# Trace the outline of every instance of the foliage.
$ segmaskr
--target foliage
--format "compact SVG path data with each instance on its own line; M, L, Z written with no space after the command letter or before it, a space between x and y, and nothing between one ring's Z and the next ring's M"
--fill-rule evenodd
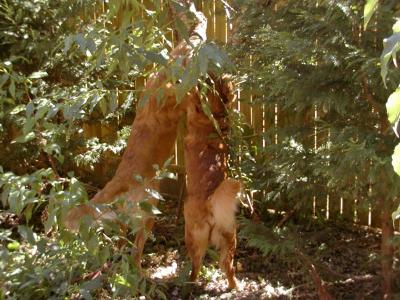
M261 251L263 256L274 255L283 257L287 257L293 255L296 247L299 247L295 245L292 237L293 233L291 229L287 228L283 228L273 227L269 228L264 224L260 223L258 224L245 219L242 220L243 229L240 233L240 238L246 241L248 245Z
M386 82L387 78L390 59L392 58L394 64L397 68L397 53L400 49L400 21L398 18L392 28L393 34L383 40L384 46L381 56L381 74L384 85L386 86ZM400 100L400 90L398 87L389 97L386 103L386 108L389 121L392 125L397 137L399 134ZM368 23L374 12L378 10L378 1L368 0L365 6L364 14L365 22L364 28L366 29ZM392 157L392 164L395 172L400 176L400 143L395 148ZM393 219L399 218L400 214L400 206L393 214Z
M331 203L342 198L346 201L356 198L361 208L381 206L382 201L392 203L398 194L399 180L392 171L390 158L394 143L394 136L389 130L384 104L388 94L379 79L379 62L377 58L382 50L380 42L391 25L391 17L398 8L394 2L383 4L384 8L375 15L379 27L369 27L367 31L362 31L364 2L334 1L320 1L316 4L308 1L286 1L273 6L264 1L235 1L240 14L238 19L233 51L244 88L252 91L251 104L262 106L266 115L267 132L264 136L248 139L248 160L242 160L241 170L248 171L247 177L251 179L250 188L266 196L259 196L261 207L280 207L284 210L296 209L301 214L309 215L313 210L313 198L319 206L318 212L323 212L326 204L326 195L330 195ZM398 79L398 74L389 72L388 86L392 87ZM278 112L277 123L267 118L269 114L273 115L277 106ZM263 139L267 147L261 147Z
M381 68L379 57L384 49L381 42L393 25L393 16L400 12L397 1L383 1L368 29L364 30L364 1L266 1L258 0L246 1L236 0L235 7L238 11L234 38L231 52L235 59L243 89L251 92L252 97L242 96L244 103L263 108L266 133L259 136L256 132L245 133L242 129L242 148L246 153L237 162L255 197L256 215L263 221L270 221L271 217L267 212L273 208L278 225L289 223L313 215L319 220L326 219L329 204L329 218L343 217L350 221L361 216L367 216L369 207L378 213L392 211L398 203L400 179L393 170L391 155L396 142L387 117L385 104L391 90L395 89L400 79L400 73L387 70L387 90L382 83L380 74ZM254 229L254 223L245 223L244 231L250 244L268 253L282 249L288 240L297 246L299 238L295 235L286 235L286 239L275 239L275 243L271 242L271 234L256 235L262 229ZM341 202L354 205L359 215L339 214ZM301 255L294 258L301 262ZM374 7L374 0L369 2Z
M88 201L87 181L100 183L93 172L87 178L82 170L92 171L101 162L112 157L116 163L125 146L140 94L144 104L150 94L143 90L145 76L163 69L167 76L166 81L177 82L177 100L211 72L219 75L229 63L227 56L213 43L207 43L196 48L188 69L183 68L183 59L171 60L169 53L176 41L173 36L188 37L188 24L170 15L170 8L191 18L186 8L175 1L153 1L144 6L141 1L107 1L25 0L0 0L0 138L0 187L1 195L0 216L6 218L10 213L20 219L21 227L0 228L1 243L0 283L4 298L16 298L33 297L39 299L71 297L90 299L105 290L114 297L145 295L152 298L165 298L161 287L140 276L135 267L129 250L133 246L114 223L88 226L90 220L84 220L78 236L64 230L62 221L66 213L72 206ZM131 234L137 231L139 219L121 214L118 218L127 224ZM139 205L150 214L160 212L147 203L148 195ZM92 129L99 123L109 126L111 133L100 134ZM157 168L156 180L169 175L164 168ZM127 244L118 251L112 245L118 242ZM114 164L108 164L108 173L113 174ZM161 197L154 190L148 190L151 196ZM161 103L163 91L157 91ZM118 199L112 208L124 199Z

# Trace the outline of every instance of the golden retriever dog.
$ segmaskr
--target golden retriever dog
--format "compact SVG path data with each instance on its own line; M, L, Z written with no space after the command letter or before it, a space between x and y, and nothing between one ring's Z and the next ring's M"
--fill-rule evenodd
M112 203L117 197L125 198L125 204L118 209L133 215L138 212L137 203L146 198L146 188L158 189L158 184L152 181L156 171L153 166L157 164L161 167L171 154L176 140L178 121L185 112L184 107L176 104L175 94L172 90L172 84L164 82L165 78L161 73L147 81L145 90L159 89L162 84L166 95L162 105L159 105L155 95L150 96L145 106L138 110L127 145L119 165L113 178L106 184L104 188L95 195L88 204L80 205L70 210L65 220L65 227L76 231L83 216L90 215L94 220L105 219L116 220L116 215L109 209L103 207L96 209L96 205ZM152 216L143 213L142 227L136 235L136 260L140 268L141 254L144 247L146 230L151 230L154 221ZM153 205L157 204L157 200L153 198L148 201ZM136 181L135 176L140 176L144 182Z
M196 281L206 249L209 244L216 246L220 251L220 258L219 265L226 274L229 284L229 288L235 288L237 284L233 265L233 261L236 245L236 232L235 217L237 198L241 188L240 182L226 177L227 161L227 146L223 140L227 130L226 113L226 105L233 100L234 95L232 85L227 78L214 80L215 92L211 90L207 93L207 102L220 129L219 135L212 120L203 111L201 98L194 99L188 104L187 113L187 134L185 138L185 158L187 178L187 198L184 204L185 230L185 241L188 253L192 261L191 281Z
M196 87L184 96L179 104L176 100L175 85L167 80L167 76L163 70L150 76L145 85L144 91L140 97L139 106L132 128L128 143L114 177L90 200L89 204L80 205L70 210L64 221L66 227L76 231L83 216L90 215L94 220L109 219L116 220L116 214L105 208L98 209L95 205L112 203L118 197L124 197L127 204L118 209L123 210L129 207L137 207L137 202L143 199L143 192L147 187L135 180L135 176L140 176L145 182L149 182L155 176L154 164L161 166L171 154L176 139L178 122L186 110L186 105L197 91ZM207 20L201 12L197 12L192 4L189 9L195 16L197 20L190 31L189 44L186 40L181 42L171 51L170 56L172 60L180 59L184 67L193 54L193 49L202 44L206 39ZM152 216L144 214L142 228L137 232L135 241L136 251L135 259L139 268L147 231L151 230L154 221ZM162 101L158 101L157 94L162 89L164 97ZM151 204L157 204L157 199L150 199ZM153 182L151 187L157 189L157 184ZM138 210L129 212L133 214L138 213ZM143 101L147 95L147 101Z
M127 146L114 176L89 202L71 209L65 219L65 227L76 231L83 216L90 215L96 220L110 219L118 222L117 215L110 209L95 205L112 203L118 197L124 198L125 203L117 208L125 213L134 215L141 214L142 223L135 239L135 260L139 269L147 233L151 231L154 221L154 217L138 209L138 202L147 197L146 188L158 189L157 183L152 180L155 174L154 164L161 166L171 154L176 139L178 122L185 113L187 117L187 135L185 139L185 152L188 195L184 205L185 229L185 240L192 265L191 279L195 280L199 272L202 260L208 244L216 246L220 251L220 266L227 276L230 289L237 286L233 264L233 258L236 246L236 233L235 216L237 197L240 190L240 183L226 177L227 146L223 140L227 130L226 113L227 105L235 98L231 83L228 77L219 78L211 77L206 99L212 113L219 126L222 136L218 134L213 122L203 111L199 87L195 87L183 97L178 104L176 100L175 83L168 82L166 73L161 71L149 78L144 88L142 99L147 98L146 102L139 105ZM196 47L205 41L206 37L207 20L202 13L198 12L192 6L191 10L197 18L197 22L191 31L190 42L182 41L170 54L172 59L180 58L184 67L193 53L193 45ZM159 89L163 90L163 98L161 102L157 98ZM153 205L157 205L157 200L152 198L148 201ZM134 179L139 175L144 181L142 183ZM122 231L127 229L121 224Z

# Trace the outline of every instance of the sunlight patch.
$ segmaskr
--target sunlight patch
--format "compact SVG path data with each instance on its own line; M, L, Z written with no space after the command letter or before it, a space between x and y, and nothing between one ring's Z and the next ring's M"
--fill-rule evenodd
M153 279L162 279L171 277L176 275L177 269L177 264L174 260L169 266L161 266L155 269L154 270L151 275L150 277Z

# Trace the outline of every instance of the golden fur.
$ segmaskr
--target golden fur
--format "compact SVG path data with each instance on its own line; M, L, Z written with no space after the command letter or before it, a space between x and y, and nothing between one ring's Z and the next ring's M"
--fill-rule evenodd
M236 230L235 217L237 196L240 191L240 182L226 177L227 146L223 139L227 129L225 105L234 98L231 84L227 78L213 80L216 92L208 91L207 100L214 117L217 121L223 136L219 136L211 119L202 111L200 98L193 98L187 109L187 134L185 138L185 158L187 178L187 198L184 205L185 229L185 241L188 253L192 261L191 281L196 280L207 247L210 243L220 249L220 267L226 274L230 288L235 288L237 284L233 265L233 261L236 245Z
M228 78L213 79L209 84L211 88L207 95L207 100L214 117L217 121L224 136L218 136L213 123L202 111L199 91L197 87L185 95L181 102L177 104L174 84L166 81L166 76L162 71L150 77L144 90L154 92L138 111L132 126L132 131L120 164L113 178L91 200L89 204L80 205L70 210L65 220L65 227L76 230L82 217L89 214L95 219L116 219L117 215L109 209L95 210L95 205L113 202L117 196L125 198L125 204L118 208L128 214L138 214L137 203L145 197L146 187L157 188L157 184L151 181L155 174L154 164L162 165L170 155L176 139L178 122L186 112L188 133L185 139L185 153L187 176L187 187L188 195L184 205L185 227L185 240L193 267L191 278L196 279L204 253L209 243L220 249L220 265L227 276L230 288L236 287L236 282L233 265L233 258L236 246L236 227L235 223L236 197L240 190L239 182L226 178L227 145L222 141L227 129L226 116L226 106L234 97L232 86ZM143 216L141 229L137 232L135 241L136 249L135 260L139 268L146 237L146 232L151 230L155 218L140 211ZM192 31L190 43L195 46L204 42L207 23L204 16L194 10L199 22ZM184 40L170 53L173 59L181 57L185 66L193 53L193 48ZM160 88L164 90L164 97L161 105L157 99L157 92ZM147 184L139 183L134 179L134 175L140 175ZM150 199L150 204L157 205L157 199ZM120 224L123 231L124 225Z

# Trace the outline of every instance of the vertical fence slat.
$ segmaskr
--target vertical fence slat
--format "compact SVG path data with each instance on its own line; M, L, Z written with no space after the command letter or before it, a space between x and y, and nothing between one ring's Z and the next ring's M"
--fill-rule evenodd
M225 44L227 41L227 18L225 12L223 3L221 1L217 0L215 4L215 39Z
M329 219L337 219L340 215L340 196L333 192L329 194Z
M215 36L215 21L214 23L215 15L215 1L213 0L203 0L202 2L203 12L206 17L208 22L207 25L207 36L209 39L213 39Z
M348 222L354 222L354 212L355 204L354 199L347 198L343 198L343 205L342 212L343 210L342 216L343 220L347 221Z
M366 199L361 199L357 204L357 223L361 225L368 225L369 211L368 202L367 204Z
M276 135L278 127L285 126L285 115L278 107L274 108L252 103L252 92L248 90L243 90L238 93L240 100L233 103L233 108L239 109L256 135L251 141L253 145L260 147L265 146L269 143L279 143L282 139ZM375 207L370 209L363 198L358 203L354 199L342 198L336 193L330 193L326 195L312 195L310 201L315 201L314 208L317 215L324 216L334 219L341 215L343 219L349 222L355 222L355 212L357 215L356 222L363 225L370 225L374 227L380 227L380 210ZM216 0L195 0L196 7L203 11L208 20L207 36L211 40L215 39L225 44L233 34L233 26L227 18L222 1ZM318 111L316 109L313 116L310 111L303 115L303 123L309 130L303 141L305 147L312 148L316 151L318 147L328 139L325 135L318 132L318 127L316 123ZM84 123L83 125L84 137L87 139L97 136L103 141L108 141L115 138L117 127L113 125ZM176 161L176 165L183 166L184 162L183 141L184 129L181 124L179 131L175 151ZM107 2L101 1L96 3L91 16L95 19L107 10ZM119 9L116 17L113 21L114 26L119 25L122 19L123 13L123 9ZM135 81L136 90L140 90L144 87L146 79L142 77ZM100 170L98 174L105 174L107 162L103 162L101 166L96 167L96 170ZM149 0L142 0L142 3L149 9L154 9L153 2ZM178 175L179 181L178 187L184 181L184 177ZM168 37L174 42L174 35L172 29ZM269 134L267 139L259 136L265 134L268 130ZM87 12L83 12L83 17L88 17ZM396 223L396 229L400 226ZM119 96L119 104L121 104Z
M255 136L254 140L253 138L253 142L257 147L261 147L263 146L262 141L263 123L263 106L260 104L253 104L252 107L252 126L254 130Z

